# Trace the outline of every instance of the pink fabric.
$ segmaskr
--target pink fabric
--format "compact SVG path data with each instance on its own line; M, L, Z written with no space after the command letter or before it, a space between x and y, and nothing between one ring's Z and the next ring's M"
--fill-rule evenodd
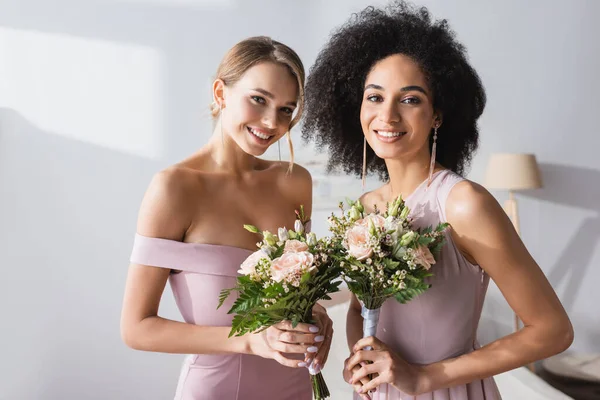
M489 280L489 276L479 267L468 262L459 252L452 240L451 233L447 231L447 241L442 250L439 260L430 271L435 275L430 278L431 288L423 294L404 305L390 299L382 306L377 333L377 337L397 352L410 363L419 364L428 364L468 353L477 348L476 332ZM464 179L447 169L436 173L429 187L425 181L405 201L410 210L414 225L418 227L435 226L439 223L446 221L445 210L446 199L453 186ZM372 397L375 400L497 400L501 398L493 379L489 378L457 386L438 390L417 396L409 396L388 385L382 385Z
M182 271L171 275L169 279L177 305L185 321L192 324L214 326L231 326L232 317L227 312L235 299L232 295L221 308L217 310L219 293L222 289L235 286L238 267L252 251L246 249L228 246L178 242L171 240L136 235L131 258L132 263L159 267ZM186 358L182 368L174 400L257 400L262 399L307 400L312 399L312 390L307 368L294 369L283 366L273 360L245 354L228 354L226 355L191 355Z

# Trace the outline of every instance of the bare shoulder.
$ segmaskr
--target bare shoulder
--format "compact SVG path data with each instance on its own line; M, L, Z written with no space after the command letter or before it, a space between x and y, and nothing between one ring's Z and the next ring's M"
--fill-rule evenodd
M465 224L471 224L474 220L485 216L492 217L498 213L504 214L502 209L494 197L482 186L474 182L467 180L463 180L455 185L449 193L446 203L446 214L448 221L453 226Z
M287 192L289 191L293 193L310 191L312 192L312 177L309 171L305 168L298 164L294 164L290 172L288 163L282 163L277 163L275 166L277 173L278 181L283 189Z
M191 216L193 211L191 199L197 198L197 193L202 187L202 175L188 168L179 166L172 166L155 174L152 179L146 192L140 208L138 219L138 233L144 235L178 240L182 239L191 222Z
M451 225L453 238L462 253L469 261L482 265L489 273L495 264L487 261L487 255L492 253L491 249L495 249L504 246L513 250L523 248L511 222L502 208L491 194L479 184L466 180L455 185L450 192L446 204L446 212L447 222Z
M299 206L303 206L306 216L310 218L312 211L312 190L313 186L312 177L309 171L299 164L294 164L290 171L288 162L275 162L274 167L276 171L278 186L283 194L290 202L294 209L298 209Z

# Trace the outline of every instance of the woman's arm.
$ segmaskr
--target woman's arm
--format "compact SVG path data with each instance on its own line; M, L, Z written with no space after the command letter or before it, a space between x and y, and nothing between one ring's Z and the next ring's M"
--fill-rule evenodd
M249 352L247 338L235 338L227 341L228 327L203 327L165 319L157 315L161 298L170 273L170 269L135 264L131 264L129 268L124 297L121 320L121 331L124 342L134 349L159 352L197 354L204 353ZM141 235L181 241L191 222L188 203L186 196L186 174L174 168L156 174L143 199L138 218L137 231Z
M514 311L524 323L524 327L519 331L495 341L469 354L453 359L442 361L425 367L425 374L428 378L428 390L456 385L495 375L559 353L567 349L573 341L573 329L566 313L549 282L526 248L503 210L491 194L479 185L466 181L460 183L450 192L446 207L448 221L453 228L453 238L461 251L487 272L499 288Z

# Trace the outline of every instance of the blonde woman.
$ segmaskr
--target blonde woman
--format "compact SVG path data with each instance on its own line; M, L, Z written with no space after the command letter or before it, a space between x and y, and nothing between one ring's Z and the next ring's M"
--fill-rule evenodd
M314 307L316 325L301 324L292 330L291 323L283 322L260 333L230 338L231 316L227 314L233 299L217 310L218 295L222 289L234 286L240 264L255 250L257 237L243 229L243 224L252 224L264 230L276 231L278 227L293 227L295 211L301 204L310 217L312 201L311 176L305 169L292 163L268 161L257 158L289 132L301 117L304 97L303 89L305 73L301 60L292 49L267 37L253 37L236 44L225 56L218 69L213 86L213 114L216 121L213 134L208 143L187 159L158 173L152 180L141 206L124 299L121 324L122 337L127 345L138 350L189 354L183 366L175 399L312 399L312 390L305 363L313 360L318 369L325 362L331 341L332 325L322 306ZM158 316L159 302L168 279L185 322L172 321Z

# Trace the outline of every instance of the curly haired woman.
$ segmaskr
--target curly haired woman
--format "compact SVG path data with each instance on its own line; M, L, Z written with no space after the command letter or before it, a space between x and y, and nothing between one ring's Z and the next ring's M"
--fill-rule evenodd
M484 109L486 97L479 77L467 59L465 47L457 41L446 20L434 21L426 8L416 8L404 2L396 2L384 9L370 7L355 15L335 33L320 53L307 81L304 137L329 150L329 167L360 175L372 172L388 183L361 197L367 211L382 208L401 193L410 208L415 226L430 226L446 220L452 226L438 261L432 269L431 288L408 304L387 301L382 308L376 337L362 338L361 306L356 298L352 299L347 319L347 338L351 353L345 364L344 376L361 398L437 400L496 400L500 397L492 376L558 353L568 348L574 338L571 323L552 287L524 245L497 201L482 186L461 177L479 143L477 121ZM482 347L477 344L476 332L490 277L495 282L525 326L518 331ZM361 350L372 345L373 351Z

